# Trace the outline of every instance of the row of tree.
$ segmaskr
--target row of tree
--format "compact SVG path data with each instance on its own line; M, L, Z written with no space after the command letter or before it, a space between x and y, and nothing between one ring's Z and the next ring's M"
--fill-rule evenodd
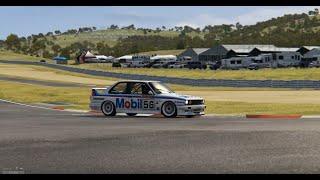
M4 47L10 50L26 54L48 57L60 54L66 56L73 56L84 49L91 49L96 51L100 54L119 56L141 52L172 49L184 49L190 47L210 47L216 44L273 44L277 46L298 47L304 45L320 45L320 31L316 28L320 27L320 19L314 16L308 16L306 13L300 14L285 15L281 17L275 18L249 26L242 26L239 22L235 25L227 25L227 24L211 26L212 25L205 26L202 30L199 28L193 28L188 26L172 28L179 32L179 36L169 37L157 35L139 36L131 36L124 38L120 38L115 46L111 47L105 42L94 43L87 41L73 43L65 47L62 47L54 43L54 39L45 37L63 33L60 32L48 33L45 35L41 33L37 35L33 35L26 37L19 37L12 34L7 37L5 41L0 41L0 46ZM96 30L96 28L85 28L87 27L76 30L69 30L64 33L71 33L88 32ZM122 28L129 29L143 30L147 33L155 31L153 29L143 28L136 28L133 24ZM118 25L111 25L109 29L119 29ZM166 29L165 25L157 30L160 31ZM195 32L196 35L190 36L190 32ZM205 33L200 32L205 31Z

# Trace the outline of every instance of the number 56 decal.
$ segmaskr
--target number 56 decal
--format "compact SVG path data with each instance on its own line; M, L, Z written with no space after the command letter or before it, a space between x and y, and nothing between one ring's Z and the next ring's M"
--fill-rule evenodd
M143 109L154 109L154 101L150 100L147 100L143 101Z

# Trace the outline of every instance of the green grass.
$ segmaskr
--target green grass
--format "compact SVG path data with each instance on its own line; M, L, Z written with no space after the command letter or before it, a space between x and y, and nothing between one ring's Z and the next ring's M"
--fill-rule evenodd
M90 93L90 88L75 88L53 87L34 85L23 84L5 81L0 81L0 98L23 103L27 103L31 104L36 103L52 103L63 102L68 103L73 105L67 108L70 108L88 110L89 99ZM259 103L237 102L206 101L207 108L206 111L207 114L232 114L236 115L253 114L257 114L261 113L266 114L303 114L305 115L320 114L320 104L304 104L266 103Z
M206 113L223 114L243 115L248 114L293 114L312 115L316 115L320 114L320 105L318 104L295 104L273 103L256 103L238 102L234 102L230 101L230 102L208 101L206 103L207 106Z
M27 61L39 61L43 59L47 61L52 61L52 60L40 57L38 57L26 55L21 54L12 52L10 51L4 50L0 50L0 60L14 60L18 61L16 60Z
M33 104L31 103L48 103L63 102L73 104L70 108L81 109L88 109L89 98L91 90L90 88L86 88L54 87L36 85L32 85L16 83L5 81L0 81L0 98L17 102Z
M224 79L247 80L320 80L320 68L308 68L304 69L294 68L272 69L248 70L220 70L214 71L209 69L205 70L191 70L183 68L184 69L165 69L143 68L114 68L107 64L82 64L75 66L80 68L102 70L110 72L122 73L133 74L139 74L155 76L176 77L181 77L195 79Z

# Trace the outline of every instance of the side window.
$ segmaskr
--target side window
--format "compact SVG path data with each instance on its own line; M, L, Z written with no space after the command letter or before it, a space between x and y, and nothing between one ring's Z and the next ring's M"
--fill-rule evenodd
M141 95L151 95L153 94L149 86L144 83L133 83L131 86L130 90L130 94Z
M128 83L120 83L116 85L108 92L111 94L126 94L127 84Z
M283 60L284 58L281 54L279 57L280 60Z

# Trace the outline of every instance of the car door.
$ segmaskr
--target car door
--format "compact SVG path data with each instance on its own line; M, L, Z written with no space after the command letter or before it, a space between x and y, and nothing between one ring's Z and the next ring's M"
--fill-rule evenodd
M132 97L132 103L137 102L137 108L132 108L132 112L137 113L153 113L155 110L155 100L153 91L151 89L146 83L142 82L135 82L130 84L130 94Z

